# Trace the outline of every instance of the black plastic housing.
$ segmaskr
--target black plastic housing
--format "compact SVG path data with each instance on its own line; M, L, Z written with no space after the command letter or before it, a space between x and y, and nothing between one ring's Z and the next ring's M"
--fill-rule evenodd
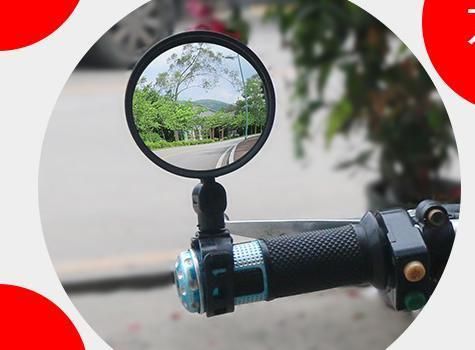
M198 253L200 264L200 273L203 277L204 302L206 311L208 317L214 316L234 311L234 274L233 241L229 232L225 227L225 217L224 212L227 205L226 192L223 186L218 183L213 179L202 179L201 183L195 186L192 195L193 207L198 216L198 231L196 235L192 240L191 247Z

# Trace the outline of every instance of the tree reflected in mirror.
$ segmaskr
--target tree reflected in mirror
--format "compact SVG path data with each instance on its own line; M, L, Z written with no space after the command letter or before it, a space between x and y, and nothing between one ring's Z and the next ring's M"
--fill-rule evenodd
M223 167L232 163L250 151L261 135L267 122L267 106L263 82L256 70L245 58L227 48L209 43L192 43L175 47L161 54L144 70L135 89L133 100L133 114L136 128L144 144L160 158L171 164L184 169L197 170L209 170Z

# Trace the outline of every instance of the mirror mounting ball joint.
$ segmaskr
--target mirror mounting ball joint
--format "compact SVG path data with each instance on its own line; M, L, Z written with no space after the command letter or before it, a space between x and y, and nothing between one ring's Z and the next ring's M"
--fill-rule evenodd
M200 183L195 186L192 193L192 201L194 210L198 217L198 233L200 237L209 236L215 237L227 233L225 226L225 211L227 204L226 192L223 186L216 182L214 178L209 178L205 179L202 179Z

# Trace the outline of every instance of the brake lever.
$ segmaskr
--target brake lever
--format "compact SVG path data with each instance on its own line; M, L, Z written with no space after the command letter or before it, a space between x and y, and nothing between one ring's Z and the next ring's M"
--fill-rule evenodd
M230 220L225 222L227 229L234 235L257 239L269 238L286 234L294 234L311 231L336 228L339 227L358 223L360 219L340 219L336 220L330 219L286 219L284 220L240 220L236 221Z
M230 220L227 214L225 223L228 230L234 235L257 239L269 238L279 236L285 234L294 234L318 230L331 229L353 224L358 224L361 220L356 218L342 219L310 219L256 220ZM443 207L447 210L450 220L459 220L460 205L456 204L444 204ZM416 214L416 209L411 209L407 211L411 218L415 218Z

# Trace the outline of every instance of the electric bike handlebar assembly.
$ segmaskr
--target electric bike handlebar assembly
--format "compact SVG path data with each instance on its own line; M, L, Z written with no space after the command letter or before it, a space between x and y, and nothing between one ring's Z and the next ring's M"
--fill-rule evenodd
M128 82L125 98L125 114L132 137L143 154L155 164L176 175L200 179L200 183L194 188L192 197L194 209L198 216L198 231L191 244L191 248L179 255L175 268L175 280L181 302L189 311L213 316L234 311L235 305L267 300L342 286L369 283L382 291L390 305L397 310L413 310L422 307L436 287L448 259L455 235L455 231L458 209L431 201L423 201L414 212L401 209L367 213L361 220L339 220L326 224L283 222L276 237L276 223L270 231L269 224L256 222L240 231L225 222L226 191L214 178L236 171L251 160L263 146L270 134L274 122L276 101L272 80L264 65L255 53L241 42L225 35L208 31L192 31L171 36L152 47L137 63ZM197 80L197 84L208 99L218 92L215 98L219 102L223 91L237 99L228 111L237 115L238 105L244 102L245 126L236 127L234 122L222 127L217 136L215 128L193 127L144 132L140 122L144 116L134 107L136 93L142 90L152 74L172 74L180 63L188 62L198 76L210 75L212 82ZM174 135L175 142L182 136L185 140L198 141L208 140L221 142L221 146L205 147L205 143L188 152L165 155L150 145L150 137L161 141L165 135ZM248 83L252 83L255 99L259 99L259 123L250 128L248 98L244 88ZM255 228L254 241L234 245L231 233L249 232ZM212 108L202 105L203 111L197 112L202 122L212 115ZM236 77L241 77L241 82L236 84L228 84ZM203 56L207 63L194 59ZM174 117L165 113L164 118ZM198 97L199 90L192 94Z
M210 250L208 244L197 244L200 238L195 239L191 249L180 254L176 264L175 277L178 293L185 308L191 312L202 313L212 316L233 311L235 305L239 305L338 287L369 283L384 293L388 304L396 310L416 310L422 308L434 290L446 264L454 239L457 220L444 206L432 201L424 201L417 208L413 217L404 209L398 209L379 212L368 212L359 223L321 230L290 234L231 245L231 255L227 253L225 244ZM225 264L226 256L233 259L227 261L233 266ZM219 238L215 237L219 242L225 235Z

